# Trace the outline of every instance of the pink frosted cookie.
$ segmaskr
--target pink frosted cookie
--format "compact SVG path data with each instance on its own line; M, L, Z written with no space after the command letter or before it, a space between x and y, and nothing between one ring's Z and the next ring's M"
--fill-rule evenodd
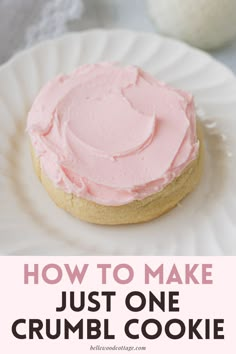
M201 148L197 134L195 109L192 95L170 87L154 78L134 65L123 67L109 63L99 63L82 66L69 76L59 76L46 85L35 100L29 113L27 128L30 137L35 170L46 190L59 207L63 208L75 216L87 221L102 224L118 224L142 222L155 218L174 207L198 183L201 172Z

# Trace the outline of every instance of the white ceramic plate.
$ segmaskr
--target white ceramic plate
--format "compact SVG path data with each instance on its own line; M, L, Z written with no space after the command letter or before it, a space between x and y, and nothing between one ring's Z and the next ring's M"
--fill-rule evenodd
M152 34L146 34L120 30L111 31L93 30L85 32L69 34L59 39L46 42L19 54L6 64L0 68L0 182L1 186L0 221L0 253L8 255L119 255L236 255L236 83L236 79L230 71L207 55L180 42ZM35 96L46 81L61 72L68 73L80 64L98 61L117 61L128 64L136 64L153 74L158 78L178 87L189 90L195 95L197 103L205 113L202 117L204 127L206 151L204 176L199 187L176 208L155 221L146 224L130 226L108 227L92 225L76 220L55 206L39 183L32 170L25 127L27 112Z

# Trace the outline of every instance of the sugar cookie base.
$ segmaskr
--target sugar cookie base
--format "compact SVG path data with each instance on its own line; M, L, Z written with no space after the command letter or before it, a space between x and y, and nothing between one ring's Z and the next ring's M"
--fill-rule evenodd
M125 205L117 206L109 206L101 205L65 192L62 190L57 188L49 178L45 175L40 166L40 162L32 147L31 148L33 164L36 174L49 195L57 206L65 210L75 217L91 223L108 225L129 224L146 222L156 218L167 212L173 208L188 194L192 191L199 182L202 172L203 149L202 142L201 133L199 130L198 134L200 142L200 147L198 157L187 166L180 176L176 178L162 190L142 200L137 200Z

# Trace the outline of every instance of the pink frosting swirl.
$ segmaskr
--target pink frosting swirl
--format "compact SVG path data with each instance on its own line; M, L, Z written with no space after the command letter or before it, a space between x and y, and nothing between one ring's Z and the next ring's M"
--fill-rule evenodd
M142 199L161 190L183 171L186 166L197 156L199 144L196 133L196 119L193 99L191 95L185 92L174 89L155 79L137 67L131 66L122 67L109 63L100 63L82 66L69 76L60 76L51 81L43 88L34 102L28 116L27 130L30 136L35 153L39 157L42 170L56 186L68 193L105 205L122 205L133 201Z

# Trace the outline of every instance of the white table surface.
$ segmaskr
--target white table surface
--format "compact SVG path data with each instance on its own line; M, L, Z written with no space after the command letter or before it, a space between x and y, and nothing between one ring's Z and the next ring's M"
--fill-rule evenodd
M140 31L155 32L156 29L147 12L146 0L83 0L84 6L83 16L80 19L71 21L67 25L67 30L77 31L92 28L125 28ZM1 45L0 54L0 63L6 62L14 53L26 46L26 36L27 28L33 24L37 23L39 17L45 3L54 0L0 0L0 41ZM236 39L232 44L210 53L216 58L228 66L236 75Z

